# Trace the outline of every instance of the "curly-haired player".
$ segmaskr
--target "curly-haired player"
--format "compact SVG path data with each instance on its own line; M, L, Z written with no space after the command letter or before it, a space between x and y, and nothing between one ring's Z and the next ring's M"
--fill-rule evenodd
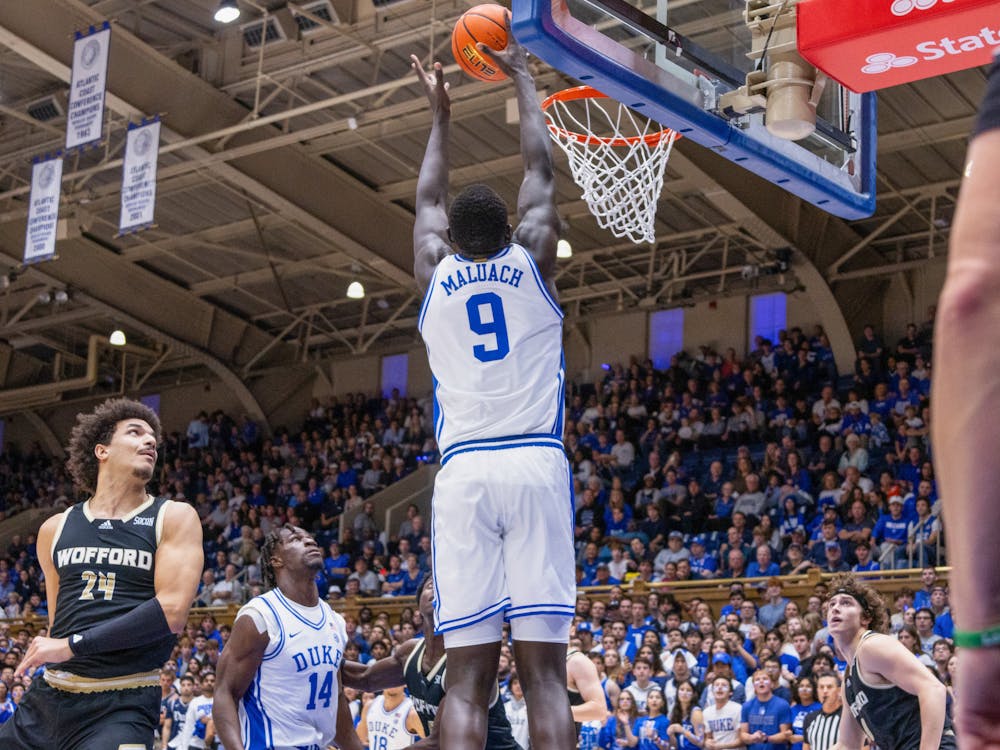
M46 664L43 679L35 679L14 716L0 728L0 748L151 748L160 708L159 671L185 625L203 566L200 522L193 506L147 495L145 486L154 476L160 430L158 415L140 402L115 398L78 417L69 442L67 467L78 488L92 494L88 499L49 519L41 526L37 541L38 558L45 575L51 637L35 636L18 668L18 674Z
M955 734L946 712L946 691L944 685L897 640L883 633L888 623L888 611L881 597L875 589L850 574L834 577L826 604L828 628L838 651L848 664L844 685L844 703L837 748L861 748L864 736L882 750L952 750L956 747Z

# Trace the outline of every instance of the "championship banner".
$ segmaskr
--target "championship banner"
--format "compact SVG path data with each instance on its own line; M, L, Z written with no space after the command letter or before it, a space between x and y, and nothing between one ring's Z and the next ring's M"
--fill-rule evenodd
M24 255L24 263L28 264L49 259L55 255L55 248L63 162L62 157L36 162L33 167Z
M102 136L104 107L109 46L111 30L109 22L105 21L100 31L91 26L88 33L76 32L67 117L66 149L79 148L100 140Z
M129 123L123 167L119 229L119 235L141 230L152 225L155 207L157 163L159 145L160 123L157 117L150 121L143 120L140 125Z

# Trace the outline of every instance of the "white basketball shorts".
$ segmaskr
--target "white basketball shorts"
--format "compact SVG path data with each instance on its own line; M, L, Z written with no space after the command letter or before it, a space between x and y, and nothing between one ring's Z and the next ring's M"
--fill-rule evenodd
M521 446L492 450L479 450L456 454L448 460L436 476L432 506L433 565L436 630L457 646L499 641L502 619L510 620L515 640L521 623L526 627L532 618L565 617L567 627L574 613L576 589L573 535L574 513L571 470L563 451L553 447Z

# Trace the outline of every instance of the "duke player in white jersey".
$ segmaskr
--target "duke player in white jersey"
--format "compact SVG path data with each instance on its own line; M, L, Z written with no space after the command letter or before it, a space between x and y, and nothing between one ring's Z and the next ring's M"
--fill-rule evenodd
M313 576L323 566L323 553L309 534L302 529L287 524L267 535L261 554L261 568L267 592L251 600L238 612L229 641L218 663L218 675L213 714L217 736L227 750L265 748L269 750L323 750L334 742L343 750L362 750L341 686L340 671L347 637L344 619L319 598Z
M508 45L501 52L479 45L513 81L518 101L524 176L518 196L519 226L511 231L507 205L495 191L481 184L464 189L447 209L450 101L439 62L429 74L415 55L411 59L430 103L433 122L417 185L414 237L415 277L425 296L418 322L435 382L435 429L443 464L435 482L432 527L436 622L445 639L449 666L448 708L440 718L442 745L450 750L482 750L486 733L490 688L496 677L503 619L510 620L517 664L528 708L530 741L533 747L567 750L577 745L566 689L565 651L576 598L571 474L562 446L564 387L561 310L555 298L554 269L559 227L549 139L524 51L508 29Z
M401 750L412 745L415 741L423 736L422 724L411 700L401 686L387 689L377 696L365 706L357 729L361 741L371 750Z

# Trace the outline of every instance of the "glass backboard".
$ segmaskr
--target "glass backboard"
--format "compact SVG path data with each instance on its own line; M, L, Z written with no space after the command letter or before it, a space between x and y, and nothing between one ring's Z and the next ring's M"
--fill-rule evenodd
M748 57L753 37L744 17L747 3L730 0L513 0L513 30L519 41L534 54L556 68L739 165L835 215L851 220L871 215L875 208L876 104L874 94L856 94L830 80L817 98L815 131L798 141L787 140L769 132L764 111L749 107L737 112L731 107L732 97L758 65ZM773 4L751 0L763 25L778 19L793 2ZM774 55L771 49L761 65L765 75Z

